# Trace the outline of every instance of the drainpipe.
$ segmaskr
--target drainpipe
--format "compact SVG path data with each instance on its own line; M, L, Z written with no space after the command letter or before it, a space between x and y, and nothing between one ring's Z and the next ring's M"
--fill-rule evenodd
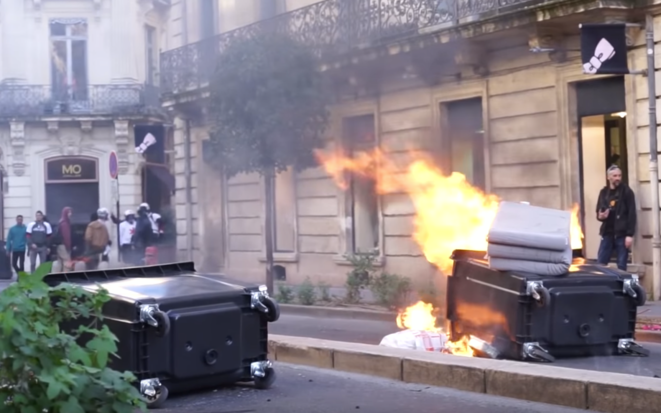
M184 167L185 183L186 211L187 254L189 262L193 260L193 226L192 215L193 211L192 198L192 179L191 156L191 122L188 118L185 122L184 149L184 155L185 169Z
M652 14L647 14L645 25L646 32L647 64L647 72L649 100L649 130L650 152L650 162L649 166L650 172L653 234L652 243L653 283L653 299L657 300L661 300L661 239L659 193L658 155L657 140L656 96L655 77L655 58L654 47L655 49L653 18Z

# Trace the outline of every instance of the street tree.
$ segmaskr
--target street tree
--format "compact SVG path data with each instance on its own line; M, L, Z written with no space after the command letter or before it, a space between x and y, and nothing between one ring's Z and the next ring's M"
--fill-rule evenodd
M259 173L264 181L266 269L266 281L269 291L273 292L273 265L274 179L277 174L292 169L299 171L315 165L314 150L325 146L324 133L329 117L328 107L330 100L316 57L309 48L286 35L264 31L248 37L233 39L220 54L215 72L210 82L210 102L207 114L211 125L209 152L205 156L228 178L243 173Z

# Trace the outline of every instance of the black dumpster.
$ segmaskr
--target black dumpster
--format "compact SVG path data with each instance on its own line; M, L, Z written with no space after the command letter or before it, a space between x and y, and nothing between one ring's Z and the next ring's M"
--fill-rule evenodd
M491 357L552 362L556 358L624 354L646 356L649 352L634 342L637 307L645 303L646 294L635 275L577 259L566 275L558 277L543 277L533 274L491 270L488 265L485 252L458 250L453 253L453 274L448 279L447 304L447 316L450 323L450 334L453 341L463 338L490 345L490 351L479 351Z
M111 367L120 371L132 371L137 377L141 392L149 402L150 407L159 407L171 392L187 391L238 382L254 382L258 388L269 388L275 379L275 373L267 357L268 337L267 323L279 319L279 307L263 286L245 287L196 273L193 262L140 267L50 274L44 279L50 286L64 282L77 284L90 291L105 288L112 299L103 307L104 322L118 338L118 358L112 358ZM75 328L71 325L62 328Z

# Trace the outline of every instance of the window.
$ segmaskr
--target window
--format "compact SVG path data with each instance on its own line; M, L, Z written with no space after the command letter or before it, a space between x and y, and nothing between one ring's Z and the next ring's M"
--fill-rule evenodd
M486 187L484 132L482 122L482 102L481 98L468 99L450 102L442 105L441 112L445 114L444 136L443 149L444 164L442 168L449 172L458 172L464 175L470 184L485 191Z
M158 51L156 39L156 30L154 27L146 25L145 28L146 65L145 72L145 82L150 85L156 85Z
M366 177L350 174L348 178L349 185L346 208L347 216L350 220L349 231L347 238L347 251L355 254L362 253L370 253L379 247L379 224L378 197L374 180ZM345 119L343 130L345 148L352 154L371 149L376 145L374 115L365 115Z
M87 23L85 19L71 18L73 19L54 19L50 21L50 47L52 86L55 100L66 100L83 101L87 100L88 90L87 63Z
M296 217L296 204L295 185L293 167L278 174L274 179L273 192L274 205L273 218L273 240L274 252L279 253L294 253L296 249L295 221Z
M214 36L216 34L215 13L215 9L214 4L217 0L200 0L200 18L201 38L203 39Z

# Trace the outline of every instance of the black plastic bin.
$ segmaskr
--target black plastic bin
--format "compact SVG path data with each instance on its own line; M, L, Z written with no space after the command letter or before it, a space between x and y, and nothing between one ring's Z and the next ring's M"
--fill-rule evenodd
M576 259L567 275L560 277L544 277L532 274L492 270L488 266L485 252L457 250L453 254L454 263L452 276L448 278L447 315L450 325L450 335L454 341L463 337L476 338L475 342L491 344L488 353L492 357L522 360L552 361L556 358L624 354L647 356L649 352L634 342L637 307L645 303L646 294L635 275Z
M245 287L195 273L194 263L177 263L152 266L51 274L44 279L48 284L53 285L63 282L75 283L90 291L102 287L109 292L111 299L104 307L105 323L118 338L118 358L111 358L111 366L116 370L133 372L137 377L141 392L152 408L161 406L171 392L187 391L240 382L254 382L258 388L269 388L275 379L275 373L268 357L268 334L267 323L279 319L279 306L268 294L264 286ZM67 329L75 326L62 326Z

